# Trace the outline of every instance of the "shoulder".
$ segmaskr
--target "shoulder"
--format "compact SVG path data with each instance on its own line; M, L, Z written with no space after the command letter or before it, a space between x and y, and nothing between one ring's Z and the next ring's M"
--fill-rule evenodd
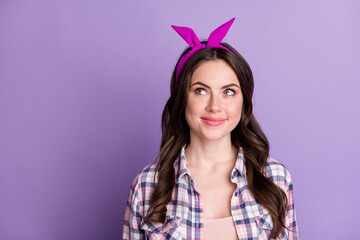
M148 208L149 208L150 204L151 195L155 187L154 181L154 177L155 173L156 163L152 163L147 165L137 174L132 183L130 187L127 206L135 212L137 216L141 216L145 215Z
M156 163L150 163L152 164L148 164L144 167L142 169L136 176L133 181L132 184L131 188L136 191L137 191L140 189L152 187L154 187L154 178L156 166Z
M289 171L285 166L284 164L283 164L277 160L271 157L269 157L265 165L264 169L267 177L285 191L292 190L292 182L291 175Z

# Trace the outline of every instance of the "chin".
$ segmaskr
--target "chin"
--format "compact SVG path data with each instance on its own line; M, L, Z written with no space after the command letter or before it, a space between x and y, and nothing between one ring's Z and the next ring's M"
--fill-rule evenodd
M217 141L227 137L230 133L225 134L223 133L205 133L200 136L205 140L210 141Z

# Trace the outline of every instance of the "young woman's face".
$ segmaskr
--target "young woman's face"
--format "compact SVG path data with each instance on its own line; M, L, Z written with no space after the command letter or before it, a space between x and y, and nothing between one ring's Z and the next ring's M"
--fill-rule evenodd
M188 99L185 114L186 120L190 128L190 136L208 140L218 140L222 138L227 137L240 121L243 101L243 97L238 79L232 68L223 60L218 59L203 62L195 71L192 76L190 90L188 94Z

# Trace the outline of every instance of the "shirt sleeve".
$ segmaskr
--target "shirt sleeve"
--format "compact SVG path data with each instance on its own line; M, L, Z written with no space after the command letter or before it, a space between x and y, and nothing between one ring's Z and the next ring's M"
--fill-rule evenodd
M296 215L294 202L293 189L293 185L291 177L289 172L287 170L287 177L288 187L286 193L288 201L286 214L285 219L285 224L288 229L288 238L286 239L293 240L297 240L299 239L297 222L296 221Z
M139 176L140 175L138 175L133 182L130 188L127 201L124 219L123 228L123 240L141 240L145 239L145 237L144 230L140 229L140 224L142 219L139 198L139 192L140 194L138 182Z

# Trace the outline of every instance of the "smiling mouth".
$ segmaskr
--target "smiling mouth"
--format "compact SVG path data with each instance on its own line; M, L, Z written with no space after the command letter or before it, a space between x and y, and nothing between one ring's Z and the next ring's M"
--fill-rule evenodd
M218 126L223 124L226 120L227 119L217 118L207 118L205 117L201 119L208 125L211 126Z

